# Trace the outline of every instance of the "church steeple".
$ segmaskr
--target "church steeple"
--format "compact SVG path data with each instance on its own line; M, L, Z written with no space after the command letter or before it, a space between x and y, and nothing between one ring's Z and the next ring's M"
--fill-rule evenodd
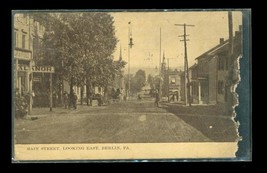
M163 51L163 55L162 68L161 66L163 72L164 71L166 70L166 62L165 55L165 51Z
M165 51L163 51L163 63L167 63L165 61Z

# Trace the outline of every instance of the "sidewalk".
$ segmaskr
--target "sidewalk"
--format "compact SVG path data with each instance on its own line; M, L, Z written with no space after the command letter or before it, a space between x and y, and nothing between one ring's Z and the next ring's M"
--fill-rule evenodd
M205 105L207 106L199 105L192 105L191 107L179 104L171 104L167 103L161 105L165 105L165 108L167 111L172 113L200 131L206 136L213 140L217 142L232 142L237 140L238 139L237 132L237 126L232 119L232 117L228 115L224 115L224 110L222 106L218 105Z
M185 105L184 106L184 102L179 101L181 102L166 103L162 103L160 104L165 105L171 110L179 112L179 114L196 115L200 116L201 115L205 116L205 115L209 116L213 115L214 116L221 116L230 117L231 119L231 115L225 115L225 107L222 105L214 105L200 104L202 105L196 104L192 104L191 106Z

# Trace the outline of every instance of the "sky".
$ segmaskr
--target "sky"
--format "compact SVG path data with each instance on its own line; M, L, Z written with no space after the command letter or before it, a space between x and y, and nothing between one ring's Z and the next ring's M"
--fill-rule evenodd
M200 11L196 12L187 12L182 12L116 12L110 13L114 18L115 34L119 41L114 55L115 60L119 59L120 49L120 45L122 50L122 56L124 61L128 62L128 40L129 26L128 22L131 22L131 29L134 46L130 50L130 68L154 68L159 66L160 52L160 29L161 31L161 58L165 53L165 58L169 58L169 64L170 68L182 67L184 63L184 43L178 35L183 35L183 27L175 26L175 24L184 24L184 23L195 26L186 28L189 41L187 43L187 50L189 67L195 63L196 63L195 58L217 45L219 44L219 39L221 38L228 39L228 12L224 11L218 12L204 12ZM242 25L242 13L239 11L233 11L233 31L239 31L239 25Z

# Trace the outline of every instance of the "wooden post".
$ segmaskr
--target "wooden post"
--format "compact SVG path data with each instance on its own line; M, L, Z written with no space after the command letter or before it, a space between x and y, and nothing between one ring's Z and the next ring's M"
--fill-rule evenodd
M53 95L52 88L52 73L50 73L50 111L52 111L53 103L52 99L53 97L52 93Z
M184 28L184 34L179 36L179 37L183 37L183 40L179 40L184 42L184 50L185 48L184 53L185 53L184 58L184 82L185 80L184 84L184 88L185 94L184 92L185 100L185 105L189 104L190 107L191 105L191 99L190 92L190 88L189 84L190 86L189 74L188 65L187 50L187 46L186 41L190 41L185 38L190 35L186 35L186 28L187 26L194 27L194 25L180 24L176 24L174 25L181 26Z
M201 82L199 80L199 82L198 85L199 83L198 88L198 96L199 104L202 104L201 95Z
M169 75L170 77L169 70L170 72L169 65L169 57L167 60L168 69L167 76L168 77L167 80L167 88L168 86L167 90L168 102L170 102L169 97L169 90L170 92L169 86L170 88L169 84L170 80L168 79L170 78Z

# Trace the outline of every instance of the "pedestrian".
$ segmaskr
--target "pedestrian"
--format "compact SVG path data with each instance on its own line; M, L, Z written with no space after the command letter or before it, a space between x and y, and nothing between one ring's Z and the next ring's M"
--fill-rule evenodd
M69 104L69 96L67 92L65 91L64 90L63 99L65 109L67 109Z
M140 102L142 100L141 96L142 95L138 94L138 98L137 98Z
M74 109L77 109L77 102L78 98L76 93L74 91L73 93L73 105Z
M158 108L159 106L159 94L157 89L155 92L155 103L154 103Z
M123 88L121 88L120 93L120 101L123 102L124 92Z
M77 109L77 98L78 98L75 92L74 91L73 89L72 91L69 95L69 110L72 106L74 109Z
M121 92L119 88L118 88L116 92L116 99L119 100L120 100L120 98Z
M57 103L58 97L57 93L54 91L52 96L53 98L53 107L57 107Z
M93 96L94 98L94 92L92 88L93 87L89 87L89 105L92 106Z

